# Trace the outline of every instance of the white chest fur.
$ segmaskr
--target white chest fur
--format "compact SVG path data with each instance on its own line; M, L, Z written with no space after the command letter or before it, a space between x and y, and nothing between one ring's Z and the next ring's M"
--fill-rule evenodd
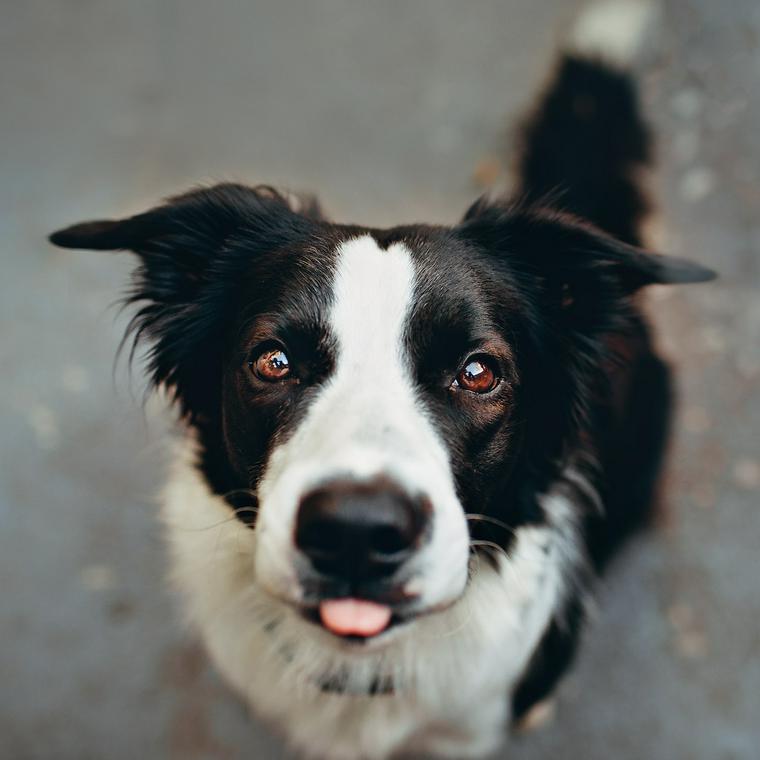
M495 749L501 743L509 716L509 695L548 623L560 605L567 578L578 563L572 505L556 492L543 497L550 525L519 528L509 556L499 557L498 568L474 558L468 590L458 603L445 612L423 618L393 633L383 644L358 647L346 644L302 619L286 605L269 597L257 586L254 567L257 534L235 518L224 501L211 493L192 463L193 445L190 439L181 445L164 496L162 511L171 552L173 581L185 600L189 621L200 632L217 667L259 716L273 723L299 753L307 757L335 760L381 760L403 751L452 758L478 757ZM392 692L374 695L365 694L378 679L393 682ZM319 686L327 679L340 681L343 693L326 692Z

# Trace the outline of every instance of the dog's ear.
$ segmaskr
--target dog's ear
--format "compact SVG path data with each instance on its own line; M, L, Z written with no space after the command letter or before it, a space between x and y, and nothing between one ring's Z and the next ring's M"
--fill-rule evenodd
M457 231L465 238L488 251L505 258L520 272L533 276L550 285L562 285L564 299L582 297L585 289L591 295L598 291L599 284L604 283L623 296L648 285L706 282L715 278L715 272L700 265L680 258L660 255L623 243L583 220L551 210L496 206L480 200L469 209Z
M318 215L317 204L311 203L304 212L295 211L286 198L271 188L222 184L180 195L153 209L126 219L85 222L57 231L50 236L50 242L62 247L101 250L130 250L137 254L139 263L127 302L141 304L130 326L136 342L143 336L152 340L149 367L154 384L165 384L180 400L184 412L194 414L207 389L202 387L204 373L212 373L213 357L220 352L219 329L233 307L234 298L230 290L235 288L254 257L261 252L278 250L309 233ZM203 348L203 362L192 362L193 357L199 357Z
M510 327L522 362L523 398L533 423L526 428L528 457L547 457L558 462L569 441L578 434L590 408L590 400L607 391L606 384L613 366L635 360L632 354L647 329L634 303L633 294L645 285L700 282L713 279L715 273L699 265L667 256L656 255L618 241L598 229L575 218L551 211L493 206L480 202L470 210L454 233L495 262L515 291L520 315ZM627 335L630 340L619 340L620 335Z
M243 231L252 249L271 248L316 216L316 206L312 205L308 214L296 213L286 198L272 188L262 186L251 188L241 185L225 183L208 188L198 189L172 198L163 204L142 214L120 220L103 220L80 223L55 232L48 239L59 247L98 250L131 250L140 257L143 269L139 272L144 299L159 302L180 302L192 295L214 271L215 265L227 244Z

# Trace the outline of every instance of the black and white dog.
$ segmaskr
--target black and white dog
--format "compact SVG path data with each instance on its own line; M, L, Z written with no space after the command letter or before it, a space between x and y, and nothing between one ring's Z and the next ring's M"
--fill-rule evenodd
M647 205L636 181L651 152L631 79L623 70L579 54L567 54L525 129L518 188L510 202L477 201L454 227L415 225L382 230L329 222L314 202L296 202L270 188L226 184L195 190L128 220L86 222L55 233L52 242L67 248L129 249L140 259L131 300L141 305L132 324L137 339L149 339L152 382L172 392L187 429L162 505L177 584L219 670L260 715L277 725L297 751L312 758L387 758L404 752L451 758L481 757L499 746L506 727L548 696L572 658L592 581L624 538L646 519L666 439L670 394L669 371L654 351L635 295L644 285L707 281L713 274L700 266L641 250L640 227Z

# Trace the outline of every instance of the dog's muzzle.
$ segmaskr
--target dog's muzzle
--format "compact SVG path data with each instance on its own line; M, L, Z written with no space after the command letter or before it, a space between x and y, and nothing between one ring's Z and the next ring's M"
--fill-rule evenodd
M425 540L431 510L426 499L412 497L385 478L366 483L338 481L321 486L303 496L298 510L295 531L295 543L303 560L300 573L311 617L333 633L367 638L379 634L388 628L403 608L415 600L404 589L408 564Z

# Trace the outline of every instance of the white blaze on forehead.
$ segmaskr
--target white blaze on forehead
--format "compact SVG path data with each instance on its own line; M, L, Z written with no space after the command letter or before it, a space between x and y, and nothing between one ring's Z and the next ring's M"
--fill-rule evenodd
M273 450L260 485L259 535L264 536L255 562L263 580L285 593L288 559L298 506L304 495L321 484L342 479L364 481L380 476L390 478L413 496L424 496L432 505L432 536L420 557L423 593L433 603L459 593L466 579L468 536L463 511L458 501L448 453L418 395L413 364L404 341L415 298L415 266L409 249L400 242L382 250L370 235L343 242L338 250L328 328L337 345L333 375L318 389L310 407L290 438ZM461 573L451 572L452 563L461 565Z
M339 346L337 373L357 372L363 375L379 372L378 379L392 372L396 375L405 372L407 363L403 346L403 336L414 293L414 267L409 249L397 242L382 251L372 237L365 236L342 244L339 250L334 290L334 306L330 315L331 326Z
M331 457L335 456L333 466L347 475L360 478L380 474L394 476L413 493L427 493L423 467L439 466L448 469L448 456L417 395L413 364L406 345L405 336L414 302L415 270L410 250L400 242L382 250L373 238L367 235L344 243L339 247L330 318L330 330L337 343L335 372L315 406L313 421L322 413L318 434L322 444L322 463L329 470ZM410 466L418 472L413 475Z

